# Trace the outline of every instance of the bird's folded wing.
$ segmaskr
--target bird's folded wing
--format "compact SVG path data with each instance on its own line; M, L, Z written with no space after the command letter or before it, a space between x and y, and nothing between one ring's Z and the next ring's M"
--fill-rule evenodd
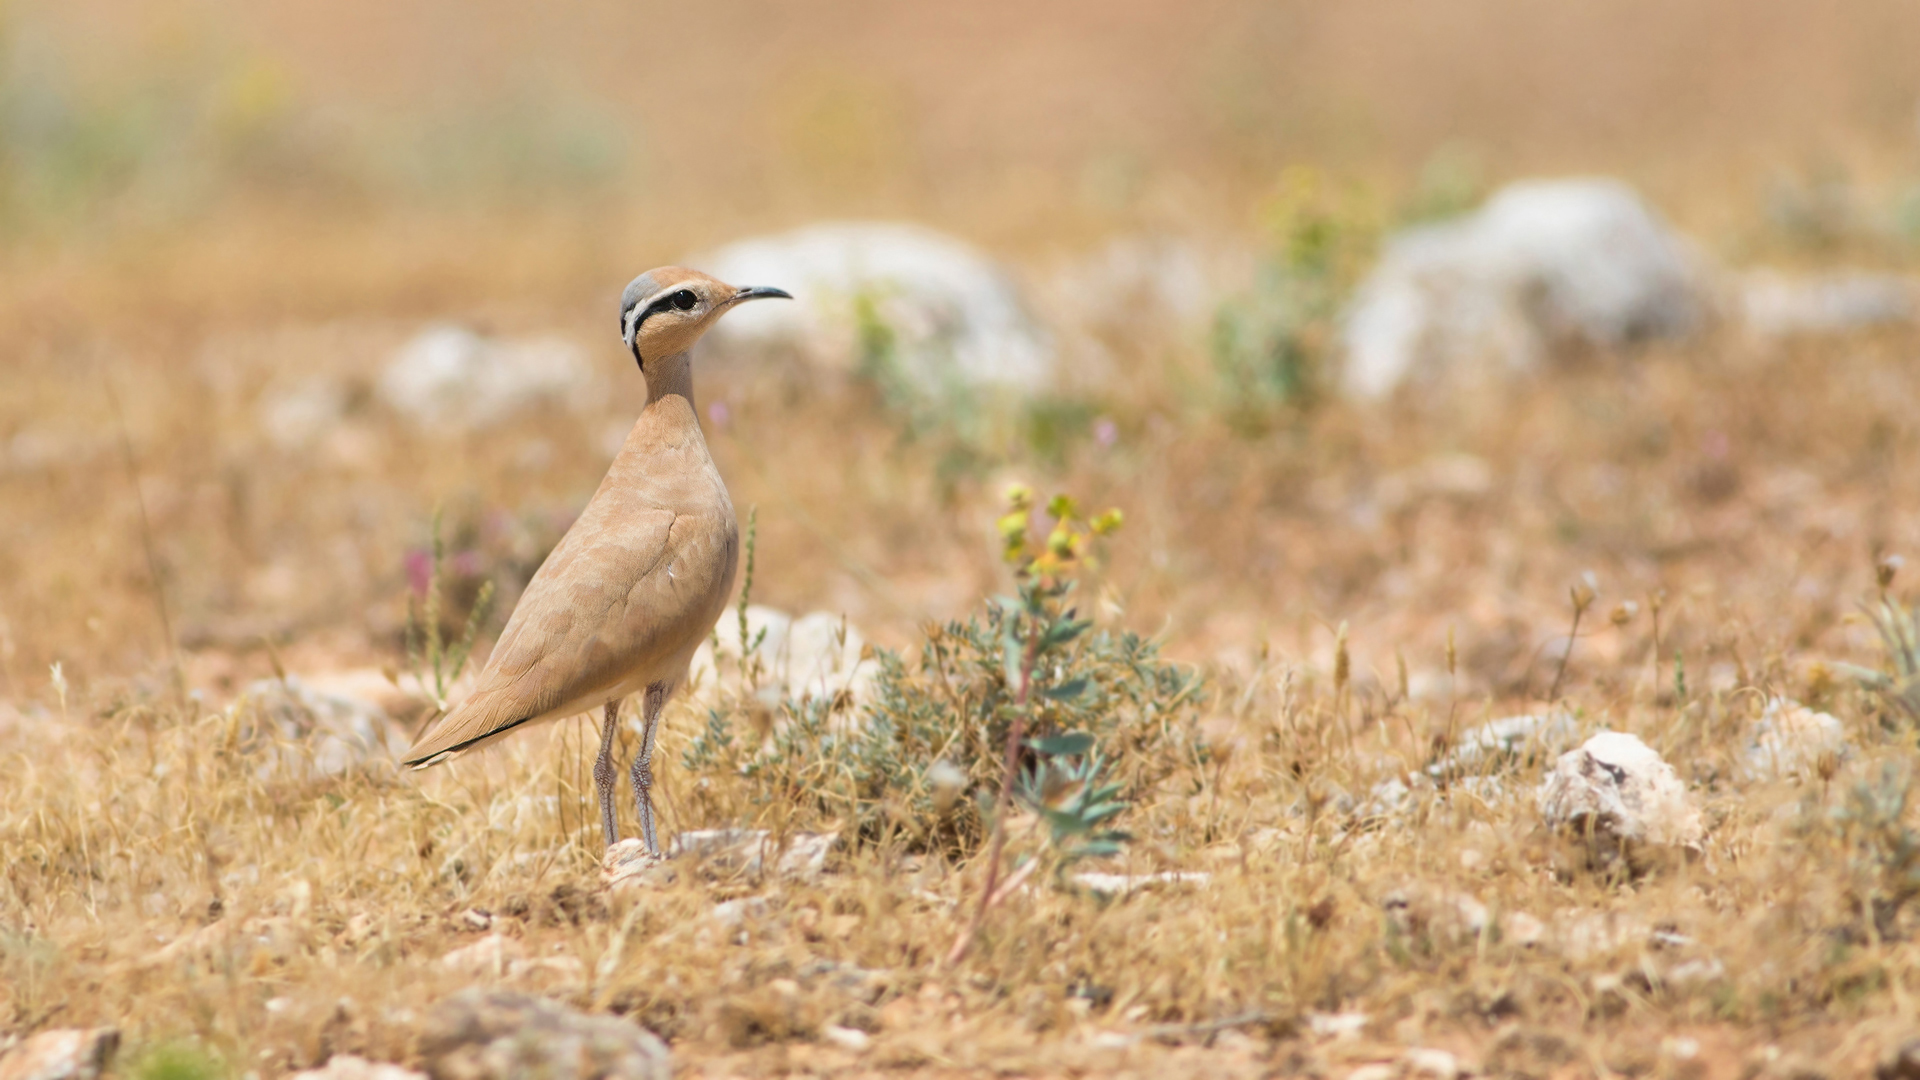
M615 689L631 672L653 661L655 652L679 644L663 640L683 617L669 569L675 561L676 540L684 541L672 511L653 507L621 513L617 528L599 527L585 514L542 565L518 603L477 682L476 691L417 741L405 760L417 765L577 702L591 709L593 695Z

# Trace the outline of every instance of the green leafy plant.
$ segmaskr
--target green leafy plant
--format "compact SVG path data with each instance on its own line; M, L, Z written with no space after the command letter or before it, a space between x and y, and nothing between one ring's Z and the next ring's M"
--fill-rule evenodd
M1095 750L1092 736L1077 732L1028 742L1028 747L1037 759L1024 774L1016 798L1047 825L1049 843L1058 854L1057 867L1060 872L1078 860L1118 854L1130 835L1107 827L1107 822L1129 808L1122 795L1123 785L1107 780L1105 759Z
M887 312L887 291L868 289L851 296L857 351L856 373L877 395L879 403L895 422L901 441L932 446L937 451L935 473L943 489L951 491L960 479L980 476L996 464L1024 454L1051 464L1063 463L1071 447L1092 433L1101 408L1084 398L1060 393L1014 393L972 382L955 362L951 337L944 334L918 344L910 354Z
M1156 643L1130 632L1097 628L1069 605L1078 574L1091 570L1093 540L1119 527L1117 514L1084 520L1070 500L1053 500L1044 532L1030 527L1038 509L1025 489L1014 492L998 538L1021 586L1017 595L993 598L970 618L929 626L914 654L875 650L871 683L858 705L845 694L779 698L769 722L755 720L766 694L749 680L723 695L681 757L698 785L742 780L747 803L773 811L798 807L848 828L864 841L901 841L911 849L964 857L978 851L992 828L1010 734L1019 726L1015 757L1019 769L1037 764L1050 738L1079 733L1099 752L1101 775L1135 793L1156 783L1174 769L1202 688L1194 672L1159 659Z
M1224 304L1216 313L1210 345L1228 418L1238 427L1251 431L1264 430L1278 409L1308 407L1319 397L1331 365L1339 313L1377 244L1378 228L1371 213L1350 193L1341 191L1315 169L1297 168L1285 172L1263 215L1273 245L1249 292Z
M1038 700L1072 701L1088 689L1085 678L1067 678L1035 691L1035 675L1052 654L1074 641L1091 625L1065 603L1076 584L1072 572L1093 562L1089 549L1093 539L1118 530L1123 518L1116 508L1085 522L1071 497L1058 494L1045 510L1055 523L1043 542L1034 539L1030 531L1033 495L1023 484L1008 490L1009 512L999 520L1003 558L1013 569L1018 586L1018 597L1002 599L1002 660L1006 681L1013 692L1004 739L1002 773L993 807L985 877L975 913L947 956L949 965L964 959L990 908L1003 896L998 886L1006 832L1006 813L1025 748L1042 754L1031 790L1058 840L1082 837L1125 807L1112 802L1117 786L1089 806L1076 799L1058 809L1047 806L1042 779L1071 777L1072 773L1055 772L1045 741L1029 745L1025 738L1035 717L1032 703ZM1093 737L1083 733L1060 733L1050 747L1068 753L1090 751ZM1106 834L1105 843L1115 843L1115 834Z
M232 1074L228 1065L202 1045L191 1041L173 1041L154 1046L135 1056L125 1073L135 1080L219 1080Z
M1888 710L1912 722L1920 722L1920 614L1894 597L1889 590L1902 563L1896 556L1880 560L1876 568L1879 589L1876 601L1866 609L1881 639L1887 658L1884 670L1876 670L1850 665L1837 665Z
M1846 859L1848 910L1857 916L1859 925L1847 927L1850 935L1864 939L1867 931L1884 939L1897 935L1900 912L1920 893L1920 836L1905 822L1911 799L1911 777L1896 762L1885 762L1877 778L1863 779L1854 784L1841 806L1809 817L1801 839L1815 841L1830 836Z

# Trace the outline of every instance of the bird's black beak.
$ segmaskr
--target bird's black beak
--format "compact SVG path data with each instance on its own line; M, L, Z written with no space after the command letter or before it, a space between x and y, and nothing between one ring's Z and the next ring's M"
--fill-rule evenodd
M792 295L782 289L771 287L747 287L741 289L728 301L729 305L756 299L775 298L792 299Z

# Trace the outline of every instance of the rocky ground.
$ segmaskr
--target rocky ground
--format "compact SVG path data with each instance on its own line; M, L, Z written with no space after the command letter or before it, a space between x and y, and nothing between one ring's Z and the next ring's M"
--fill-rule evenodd
M1780 6L1095 5L775 5L719 35L655 34L673 12L577 5L540 28L486 0L451 15L347 3L236 6L218 19L237 45L183 51L157 14L151 78L92 33L98 86L56 62L67 5L8 9L0 68L0 794L0 1080L485 1080L840 1075L1306 1076L1336 1080L1918 1077L1920 628L1914 622L1920 333L1905 10L1841 19ZM435 710L460 696L529 577L598 482L644 391L611 331L618 285L649 265L679 260L802 297L740 312L697 357L698 410L754 550L750 575L668 711L656 768L668 858L601 844L588 720L564 721L421 774L394 761ZM1024 662L1003 597L1056 572L1075 592L1027 600L1059 638ZM1030 722L997 864L987 855L1006 727ZM501 105L502 73L528 55L568 58L586 101L545 80Z

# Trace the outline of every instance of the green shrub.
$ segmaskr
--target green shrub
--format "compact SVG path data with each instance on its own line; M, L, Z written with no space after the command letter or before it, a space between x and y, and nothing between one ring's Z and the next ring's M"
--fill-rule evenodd
M1892 595L1889 589L1902 563L1897 557L1881 560L1877 568L1879 592L1875 603L1868 607L1868 612L1879 634L1887 656L1884 670L1877 671L1849 665L1838 665L1873 697L1883 716L1910 724L1920 722L1920 614L1909 608Z
M1249 292L1224 303L1216 313L1211 340L1211 351L1227 416L1237 427L1254 432L1265 428L1279 409L1308 407L1319 397L1332 371L1338 316L1377 246L1379 227L1368 207L1352 193L1334 191L1327 180L1310 169L1287 171L1263 214L1272 245Z
M222 1060L197 1043L186 1041L176 1041L154 1046L135 1058L127 1072L132 1080L222 1080L230 1075L230 1070Z
M1006 739L1017 716L1025 722L1020 764L1027 773L1021 800L1048 818L1058 839L1094 843L1106 836L1107 804L1152 786L1177 764L1166 747L1184 745L1201 684L1194 672L1159 658L1157 643L1130 631L1096 628L1069 604L1092 537L1118 525L1117 514L1082 523L1070 500L1056 499L1047 508L1055 524L1044 545L1028 543L1029 497L1019 494L1002 527L1010 561L1020 562L1020 595L995 597L968 618L930 626L912 658L881 649L867 702L857 708L843 698L780 699L771 725L751 725L752 686L709 713L705 729L683 754L683 764L698 777L741 776L755 806L807 806L867 840L902 839L912 848L962 854L975 850L988 830L991 802L1001 786ZM1076 832L1041 809L1080 814L1090 828Z

